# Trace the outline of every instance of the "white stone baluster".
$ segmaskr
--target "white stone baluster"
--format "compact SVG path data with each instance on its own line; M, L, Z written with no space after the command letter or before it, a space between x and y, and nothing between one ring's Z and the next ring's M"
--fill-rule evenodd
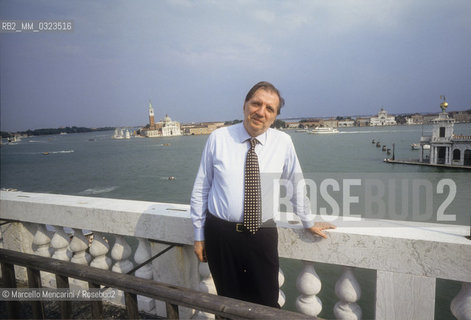
M73 255L71 259L71 262L84 265L88 265L91 260L91 255L85 251L89 248L89 241L84 235L81 229L73 229L73 237L69 245L70 250L72 251ZM88 282L81 280L70 278L69 283L70 287L75 289L82 288L88 288Z
M51 238L48 231L47 231L45 226L41 224L37 224L37 230L34 236L33 240L33 244L36 248L35 249L35 253L40 256L47 257L51 257L51 252L50 248Z
M340 300L334 307L334 314L337 319L341 319L356 320L361 319L362 315L361 307L355 302L360 299L361 293L361 289L359 284L356 279L351 267L344 267L344 272L338 280L335 286L335 291L337 296Z
M112 267L112 271L120 273L126 273L130 271L133 267L133 263L128 259L131 256L132 252L131 248L124 237L120 235L116 235L115 242L111 251L111 256L115 262ZM124 304L124 294L120 289L116 294L114 298L110 300L115 303Z
M450 308L454 316L459 320L471 320L471 283L462 283L461 289L455 298L452 300Z
M139 243L134 256L135 261L138 265L148 260L151 256L151 250L150 245L148 240L143 238L138 238ZM137 296L139 310L148 313L155 313L155 304L154 300L148 297L141 296ZM151 280L153 277L152 265L150 261L149 263L143 266L135 271L135 276L142 278Z
M217 294L213 279L211 274L208 263L199 263L198 267L198 271L200 276L199 291L212 294ZM214 314L207 313L202 311L197 311L192 318L195 319L213 319L215 318Z
M47 229L45 225L41 224L37 224L37 229L33 238L32 242L34 251L37 255L50 258L52 255L53 248L51 248L51 233ZM43 286L48 287L56 287L56 282L55 275L51 273L45 272L40 272L41 282Z
M70 249L74 254L71 259L71 262L79 264L88 265L91 260L90 254L86 252L89 246L89 242L87 238L83 235L82 230L78 229L74 229L74 235L69 245Z
M322 310L322 302L317 296L321 289L321 283L320 279L315 270L313 263L309 262L304 262L304 267L297 279L296 286L301 295L297 298L296 303L297 310L302 313L311 316L317 316Z
M279 270L278 278L280 291L279 289L279 295L278 304L281 306L279 307L283 307L286 301L286 298L284 293L281 289L285 281L285 277L283 272L281 268Z
M65 233L64 229L60 226L54 226L55 230L55 232L52 239L51 240L51 245L55 250L53 256L52 254L52 258L61 260L65 261L69 261L70 259L69 253L67 252L69 245L69 241L70 237L69 235Z
M93 258L92 263L91 261L90 266L106 270L110 269L112 263L111 258L106 256L109 250L109 246L108 242L101 234L96 232L94 235L92 243L89 251Z
M131 256L132 252L131 248L123 236L116 235L116 240L111 251L111 257L116 261L112 267L112 271L122 273L126 273L130 271L133 267L133 263L128 259Z

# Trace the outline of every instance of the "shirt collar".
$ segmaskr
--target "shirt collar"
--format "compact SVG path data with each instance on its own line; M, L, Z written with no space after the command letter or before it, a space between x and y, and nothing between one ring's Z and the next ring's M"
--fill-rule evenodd
M243 122L241 123L239 123L238 138L239 142L244 142L252 138L246 130L243 124ZM266 143L267 138L269 129L263 133L258 136L255 137L260 144L263 145Z

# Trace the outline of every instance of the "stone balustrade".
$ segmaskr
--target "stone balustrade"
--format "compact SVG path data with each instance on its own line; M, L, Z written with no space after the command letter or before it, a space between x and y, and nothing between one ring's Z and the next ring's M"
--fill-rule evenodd
M297 277L296 284L298 295L296 302L297 310L308 315L322 315L322 302L319 296L323 286L334 288L338 301L333 308L333 313L337 319L361 319L363 313L358 303L363 292L355 275L355 268L376 270L375 301L371 303L376 319L434 319L435 312L436 279L447 279L461 282L463 286L450 303L449 307L457 319L471 319L471 241L463 237L469 234L469 226L460 226L394 221L346 218L336 220L337 229L329 231L329 239L322 240L306 232L298 221L279 223L279 257L303 261L304 266ZM198 263L193 253L193 232L188 205L47 194L1 191L0 196L0 219L15 221L2 226L1 231L3 248L10 249L92 266L117 272L129 272L137 265L172 245L176 245L163 255L135 271L135 276L187 287L205 292L216 293L207 264ZM316 271L316 263L344 266L343 271L335 283L324 283ZM139 309L165 317L165 304L143 297L138 297ZM183 317L210 318L208 314L180 307L180 313ZM43 285L55 286L52 276L42 272ZM284 291L280 290L279 302L282 306L286 299ZM285 281L285 273L280 269L280 287ZM18 277L27 277L19 269Z
M452 139L456 141L456 140L471 141L471 136L459 135L453 134Z

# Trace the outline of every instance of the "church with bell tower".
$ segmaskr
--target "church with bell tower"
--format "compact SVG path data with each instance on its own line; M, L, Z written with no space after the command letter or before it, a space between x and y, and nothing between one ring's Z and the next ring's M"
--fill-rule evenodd
M154 112L150 99L149 101L149 124L151 128L155 126Z
M180 123L176 121L172 121L172 120L167 114L164 119L158 122L155 122L155 118L154 109L150 100L149 102L148 112L149 116L149 123L146 127L141 129L141 136L148 137L161 137L174 136L178 136L182 135L181 130Z

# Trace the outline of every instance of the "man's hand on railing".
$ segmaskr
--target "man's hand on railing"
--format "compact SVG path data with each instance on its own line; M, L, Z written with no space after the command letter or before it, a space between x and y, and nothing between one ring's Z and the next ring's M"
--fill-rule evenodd
M327 239L329 237L322 231L325 230L330 229L334 229L337 227L327 222L316 222L312 227L308 228L307 229L312 233L315 235L320 236Z
M207 262L206 254L205 249L205 242L203 241L194 241L194 252L200 262Z

